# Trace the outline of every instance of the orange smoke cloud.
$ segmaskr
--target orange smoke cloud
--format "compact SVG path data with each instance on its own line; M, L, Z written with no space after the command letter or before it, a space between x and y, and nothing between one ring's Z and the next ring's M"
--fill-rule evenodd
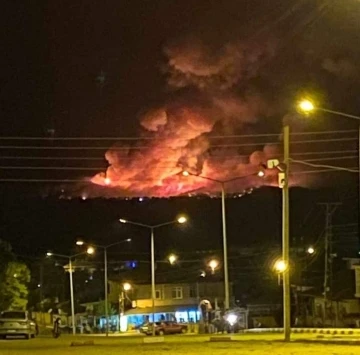
M91 180L94 184L106 187L112 196L175 196L191 192L215 192L219 190L219 186L207 180L192 176L184 177L181 173L184 169L218 180L228 180L240 176L247 176L228 185L227 190L231 192L241 191L248 187L261 185L265 182L256 176L260 164L273 156L277 149L273 147L254 146L255 152L234 147L225 147L229 142L225 139L213 139L213 135L223 135L241 131L244 127L249 128L261 118L269 116L273 113L268 103L254 90L239 90L238 86L244 87L249 79L256 76L263 60L273 56L273 46L267 43L250 45L238 42L227 43L215 50L208 45L198 40L191 39L178 42L166 47L165 52L168 58L167 70L168 84L173 88L181 88L182 93L175 99L159 107L151 109L139 118L142 129L142 136L136 144L130 145L116 144L106 152L105 157L109 165L106 172L95 175ZM183 93L184 88L188 89L187 94Z

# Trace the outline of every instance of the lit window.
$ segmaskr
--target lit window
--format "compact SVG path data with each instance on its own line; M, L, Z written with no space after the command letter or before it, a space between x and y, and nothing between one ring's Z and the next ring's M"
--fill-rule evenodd
M172 290L172 298L175 299L182 299L183 297L183 291L182 287L174 287Z
M156 290L155 293L155 298L158 299L162 299L162 294L161 290Z

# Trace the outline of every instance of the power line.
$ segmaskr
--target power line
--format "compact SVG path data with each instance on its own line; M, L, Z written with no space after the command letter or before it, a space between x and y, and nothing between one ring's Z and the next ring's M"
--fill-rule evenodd
M12 145L8 146L0 146L0 149L33 150L110 150L115 151L130 150L134 150L151 149L151 146L133 146L115 147L79 146L27 146ZM292 145L301 144L307 144L324 143L337 142L356 141L357 137L343 138L316 139L310 140L293 140L290 142ZM210 145L208 149L219 148L227 148L246 147L250 147L262 145L278 145L281 143L278 141L271 142L242 143L228 144L222 144ZM169 150L177 150L171 147L160 147L160 149Z
M106 161L106 158L104 156L98 157L64 156L0 156L0 159L7 160L45 160L43 161L52 160L69 160L92 161ZM357 153L357 150L340 150L335 151L321 151L299 152L295 152L290 155L294 156L303 156L320 155L343 154L350 154ZM228 155L230 154L213 155L209 154L208 158L212 159L239 158L249 158L250 154L236 154ZM121 160L134 160L134 157L130 156L121 157ZM178 160L170 159L162 159L163 162L178 162ZM335 157L329 158L332 160L342 158L342 157ZM311 161L309 158L305 161ZM355 155L352 157L357 158ZM325 160L328 158L322 158Z
M88 167L66 166L8 166L0 166L0 169L7 170L74 170L78 170L100 171L104 170L104 167ZM350 159L357 158L357 156L342 156L340 157L335 157L319 158L303 160L297 160L291 159L291 161L295 163L302 164L314 167L319 167L332 168L338 170L347 169L342 167L337 167L325 165L311 164L307 162L314 161L324 161L344 159ZM152 170L167 169L172 169L178 167L175 165L171 165L167 166L156 166L152 168ZM143 168L133 168L130 170L139 170L143 171ZM178 162L174 160L173 163Z
M11 136L7 136L1 137L0 135L0 140L10 140L41 141L105 141L114 140L118 141L123 140L131 141L152 140L162 140L157 137L134 137L124 136L116 137L118 136L104 137L91 137L87 136L81 137L51 137ZM278 133L265 133L263 134L255 134L233 135L213 135L206 136L206 138L213 139L220 139L243 138L266 137L278 137L281 135ZM331 131L321 131L299 132L295 132L290 135L292 136L315 135L340 134L357 133L357 130L333 130ZM179 140L183 140L188 141L188 138L176 138ZM164 137L165 140L169 137Z
M326 173L332 173L339 172L339 170L337 169L323 169L319 170L310 170L294 172L291 172L291 175L296 175L309 174ZM356 169L356 167L354 168L350 168L352 169Z
M360 171L350 168L341 167L329 165L319 164L315 164L309 163L305 161L290 159L291 162L294 163L300 164L312 167L323 168L335 170L340 171L345 171L353 173L357 173Z

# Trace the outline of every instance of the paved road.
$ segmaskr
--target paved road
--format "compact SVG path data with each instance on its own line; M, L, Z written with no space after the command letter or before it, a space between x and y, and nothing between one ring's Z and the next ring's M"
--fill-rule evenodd
M82 337L63 336L59 339L55 339L48 337L39 338L31 340L0 340L0 355L42 355L46 354L53 355L140 355L207 355L211 353L216 353L216 355L286 355L290 354L295 355L323 355L334 354L341 355L360 354L360 346L348 345L335 345L332 343L323 344L311 343L302 343L294 342L286 344L274 338L273 335L263 335L255 338L248 336L236 336L237 341L229 342L223 342L209 343L209 336L172 336L164 337L164 343L154 344L143 344L143 339L138 337ZM73 341L78 342L93 341L94 345L75 347L69 346Z

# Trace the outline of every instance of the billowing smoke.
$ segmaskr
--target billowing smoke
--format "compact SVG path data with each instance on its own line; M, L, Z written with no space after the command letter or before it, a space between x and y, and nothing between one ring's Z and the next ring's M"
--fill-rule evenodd
M238 41L226 43L219 47L194 38L189 38L167 45L164 51L167 61L165 69L172 98L157 107L151 108L140 117L140 137L135 144L117 143L105 153L109 166L106 173L100 173L92 178L92 183L104 186L111 190L111 196L174 196L192 192L213 192L219 190L219 186L210 181L193 176L185 177L181 174L183 170L220 180L227 180L242 176L247 177L233 182L228 188L234 192L263 183L256 175L260 163L279 153L277 147L252 144L254 140L239 140L229 136L251 131L251 127L261 119L272 116L273 111L269 104L251 85L251 81L258 76L262 65L273 56L275 45L270 41L257 44ZM230 137L225 139L221 136Z
M357 77L359 73L359 69L353 62L346 58L341 58L337 60L329 58L328 58L323 61L322 66L324 69L342 79L347 79L355 77Z

